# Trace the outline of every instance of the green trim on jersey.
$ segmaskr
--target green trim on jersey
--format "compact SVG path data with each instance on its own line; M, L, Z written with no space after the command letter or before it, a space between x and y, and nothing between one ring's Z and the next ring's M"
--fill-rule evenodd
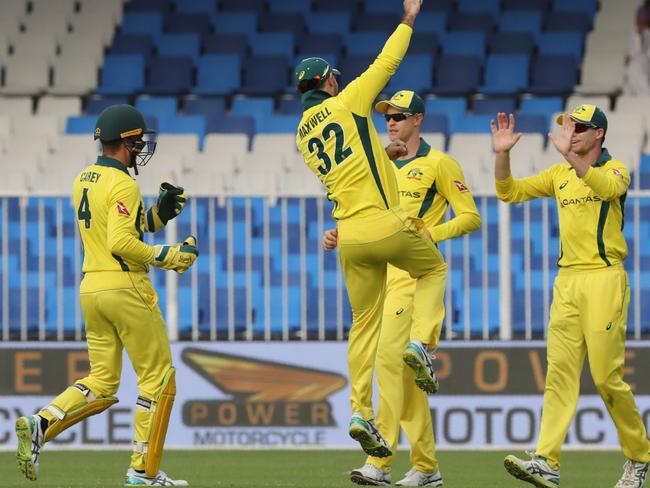
M130 175L126 167L118 161L112 158L101 155L99 155L97 159L96 165L115 168L122 171L130 176Z
M593 166L598 167L602 166L607 162L612 159L612 158L610 154L606 148L602 148L602 152L597 161Z
M143 236L144 234L141 228L141 221L143 214L143 208L142 203L140 203L135 221L135 226L137 233L138 231L139 240L143 242Z
M301 102L303 105L303 111L307 110L322 103L326 99L331 97L331 95L321 90L317 89L313 89L306 92L301 96Z
M129 271L129 267L128 266L120 256L115 254L112 254L112 255L120 265L123 272L124 271Z
M601 206L598 223L597 232L597 244L600 257L604 261L607 266L611 266L610 262L607 258L606 253L605 246L603 238L603 233L609 209L611 203L607 201L603 201Z
M155 222L153 214L153 208L149 208L146 213L147 223L147 227L149 230L149 232L153 232L155 228Z
M368 119L359 115L352 113L361 141L364 151L376 184L387 209L390 208L384 191L372 149L372 144L369 131Z
M627 196L627 192L624 194L620 196L622 197L619 197L619 201L621 209L622 218L621 225L621 231L623 231L625 222L625 204Z
M430 145L420 138L420 144L417 152L415 156L411 158L403 160L394 160L393 162L398 169L400 169L417 158L427 156L431 149Z
M418 213L418 218L423 218L427 211L429 210L433 203L435 196L437 192L436 184L435 179L427 191L421 205L420 209Z

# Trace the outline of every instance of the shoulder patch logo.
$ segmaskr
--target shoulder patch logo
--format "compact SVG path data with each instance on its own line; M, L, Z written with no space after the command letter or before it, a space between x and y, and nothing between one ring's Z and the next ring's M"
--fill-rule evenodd
M120 201L118 201L116 205L118 213L120 216L124 216L126 217L130 216L130 214L128 210L124 204Z
M454 180L454 183L457 188L460 192L464 192L469 191L467 187L466 187L464 183L458 180Z
M618 170L616 168L612 168L612 172L617 176L622 179L623 178L623 174Z
M423 175L422 171L418 168L413 168L415 169L412 169L408 172L407 177L409 179L421 180L421 176Z
M568 180L566 180L560 184L559 188L560 190L564 188L568 183Z

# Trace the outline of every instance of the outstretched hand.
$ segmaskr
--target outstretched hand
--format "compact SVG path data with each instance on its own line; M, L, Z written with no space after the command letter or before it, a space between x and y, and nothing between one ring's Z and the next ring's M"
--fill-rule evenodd
M571 143L575 130L575 124L574 120L570 118L568 114L564 113L562 117L562 128L559 138L552 133L549 133L548 136L558 152L566 157L569 152L571 147Z
M514 132L515 126L514 114L510 114L509 116L502 112L497 114L497 121L492 120L490 123L494 150L497 154L509 152L512 148L521 138L523 134Z

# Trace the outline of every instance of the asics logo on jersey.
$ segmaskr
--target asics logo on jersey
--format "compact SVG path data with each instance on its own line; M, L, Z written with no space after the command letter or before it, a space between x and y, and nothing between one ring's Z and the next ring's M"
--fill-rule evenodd
M612 326L612 322L609 322L606 327L606 330L610 330Z
M405 309L401 308L396 311L396 315L398 316L402 314L404 310Z
M559 188L560 190L564 188L568 183L568 182L566 179L564 182L560 184Z

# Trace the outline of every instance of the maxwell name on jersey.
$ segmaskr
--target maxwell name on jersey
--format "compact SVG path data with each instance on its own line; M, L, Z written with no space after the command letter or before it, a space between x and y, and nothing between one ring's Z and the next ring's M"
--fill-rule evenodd
M317 112L304 123L299 129L299 136L301 140L307 135L316 127L325 120L331 115L329 108L325 107L325 108Z

